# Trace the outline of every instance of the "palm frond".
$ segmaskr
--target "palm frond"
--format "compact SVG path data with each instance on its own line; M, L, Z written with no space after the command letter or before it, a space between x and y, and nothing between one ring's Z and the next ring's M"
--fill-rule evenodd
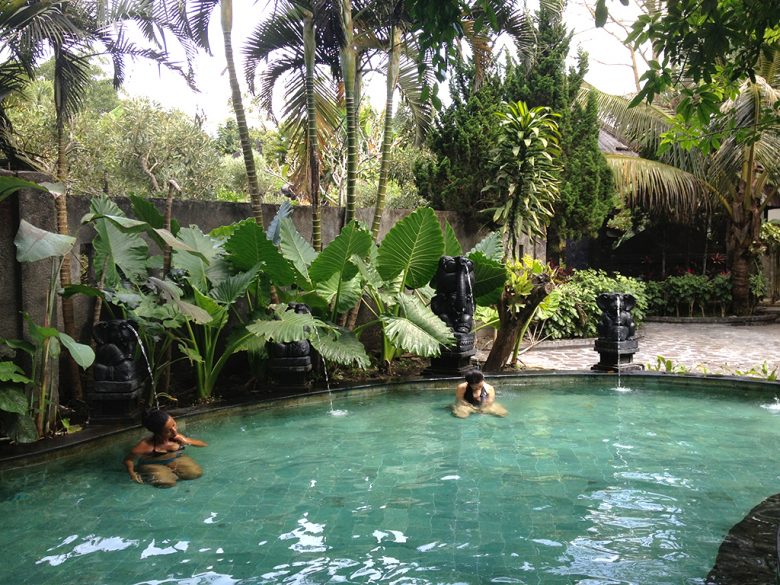
M61 48L55 52L55 105L58 115L67 119L79 111L83 103L86 89L91 81L91 70L89 56L76 52L71 48ZM74 48L78 50L79 46Z
M649 105L643 104L633 108L629 108L630 99L605 93L583 82L578 99L584 104L587 100L588 93L594 92L596 96L600 122L602 127L615 137L636 151L641 150L655 152L660 142L660 135L670 130L672 126L673 111L658 105Z
M637 157L621 155L605 155L606 160L613 172L616 189L627 206L640 207L652 213L666 216L686 222L709 209L719 195L712 185L692 174L670 165Z
M429 100L423 100L423 88L433 83L432 74L429 69L425 71L422 80L416 63L402 56L397 82L402 98L411 111L415 126L418 135L425 134L431 125L432 119L432 108Z
M190 33L192 37L198 45L210 51L210 47L208 37L208 27L215 8L220 0L190 0L187 4L187 15L186 20L187 24L182 23Z
M737 97L724 103L722 110L734 124L736 131L750 131L759 127L766 113L780 97L780 91L772 87L762 78L757 75L755 83L747 81L743 84ZM735 132L731 132L721 145L717 152L713 155L710 170L714 183L722 190L733 188L741 174L747 151L743 140L739 140ZM771 128L763 131L756 137L755 148L755 162L770 170L777 167L777 133Z

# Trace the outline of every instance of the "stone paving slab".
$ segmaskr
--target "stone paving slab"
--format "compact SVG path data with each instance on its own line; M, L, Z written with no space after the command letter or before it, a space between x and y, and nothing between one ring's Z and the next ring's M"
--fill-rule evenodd
M770 371L776 368L780 374L780 323L760 325L644 323L639 330L639 350L634 357L634 362L655 367L658 355L669 359L676 365L681 365L694 373L732 374L737 370L760 369L765 361ZM521 355L522 362L528 369L562 370L589 370L592 365L598 362L598 356L591 341L585 346L538 347ZM486 353L477 359L485 359Z

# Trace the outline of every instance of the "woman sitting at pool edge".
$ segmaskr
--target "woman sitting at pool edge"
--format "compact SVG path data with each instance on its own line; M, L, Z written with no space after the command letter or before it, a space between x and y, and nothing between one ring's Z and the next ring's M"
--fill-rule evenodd
M491 414L502 417L507 415L507 410L495 401L495 390L493 386L484 381L484 377L481 371L474 369L465 374L465 382L459 384L456 389L456 401L452 408L453 415L460 418L465 418L474 413L480 413Z
M178 432L175 420L162 410L154 409L143 414L142 425L154 434L142 440L133 448L123 460L131 479L139 483L147 482L159 487L173 487L179 479L186 480L199 478L203 473L201 468L192 458L182 453L186 445L201 447L207 446L206 442L186 437Z

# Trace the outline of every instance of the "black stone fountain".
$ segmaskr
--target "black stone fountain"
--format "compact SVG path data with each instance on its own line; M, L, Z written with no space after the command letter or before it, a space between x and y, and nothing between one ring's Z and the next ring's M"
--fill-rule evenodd
M441 256L437 271L431 283L436 292L431 302L431 309L454 333L456 343L451 347L440 346L441 352L439 357L431 358L431 364L423 374L433 376L463 374L471 368L471 359L475 354L475 335L472 331L475 306L473 291L475 280L472 260L463 256Z
M597 304L602 311L602 315L597 327L599 336L595 342L595 349L600 355L600 362L592 366L591 370L606 372L618 372L642 370L644 365L632 363L633 356L638 350L638 341L636 337L636 327L630 312L636 304L636 299L632 294L611 292L599 294L596 300Z
M90 411L92 420L108 422L135 419L139 415L144 378L140 373L133 355L138 342L137 331L137 324L131 320L116 319L97 323L94 329L93 335L97 343L93 367L94 385L89 397Z
M290 342L268 342L266 345L269 356L268 365L268 373L272 382L281 387L292 390L302 390L311 388L311 373L313 369L312 352L312 346L308 340ZM286 310L298 313L311 313L309 307L301 303L290 303Z

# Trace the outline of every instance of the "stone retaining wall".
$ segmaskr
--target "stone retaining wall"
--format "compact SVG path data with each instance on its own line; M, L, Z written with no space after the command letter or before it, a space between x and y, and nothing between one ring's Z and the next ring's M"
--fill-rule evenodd
M13 240L21 218L44 230L56 232L56 218L53 197L48 193L32 190L22 190L0 203L0 338L23 338L25 330L22 314L27 311L36 323L42 323L47 288L51 273L51 263L45 261L29 264L16 262ZM217 227L245 219L251 216L250 205L246 203L192 200L175 200L172 215L183 226L198 225L205 233ZM94 229L79 224L81 219L88 211L91 198L71 195L68 199L68 215L71 234L77 237L72 265L72 282L80 282L82 270L79 258L90 255ZM484 226L469 223L461 214L454 212L436 212L443 224L445 219L449 221L464 249L468 250L488 233ZM80 341L89 342L91 315L94 300L80 295L75 297L75 314ZM343 223L344 209L325 206L322 210L322 237L324 246L337 236ZM311 228L311 208L306 206L294 207L292 219L301 234L310 240ZM380 230L380 239L411 210L387 209L384 214ZM545 261L545 246L542 242L527 247L528 252ZM263 205L263 211L266 228L277 211L278 205ZM358 219L370 225L374 209L359 209L356 213ZM127 197L112 198L126 213L130 214L130 202ZM18 173L22 178L40 182L49 178L36 173ZM165 200L153 199L155 206L163 213ZM151 253L159 253L151 243Z

